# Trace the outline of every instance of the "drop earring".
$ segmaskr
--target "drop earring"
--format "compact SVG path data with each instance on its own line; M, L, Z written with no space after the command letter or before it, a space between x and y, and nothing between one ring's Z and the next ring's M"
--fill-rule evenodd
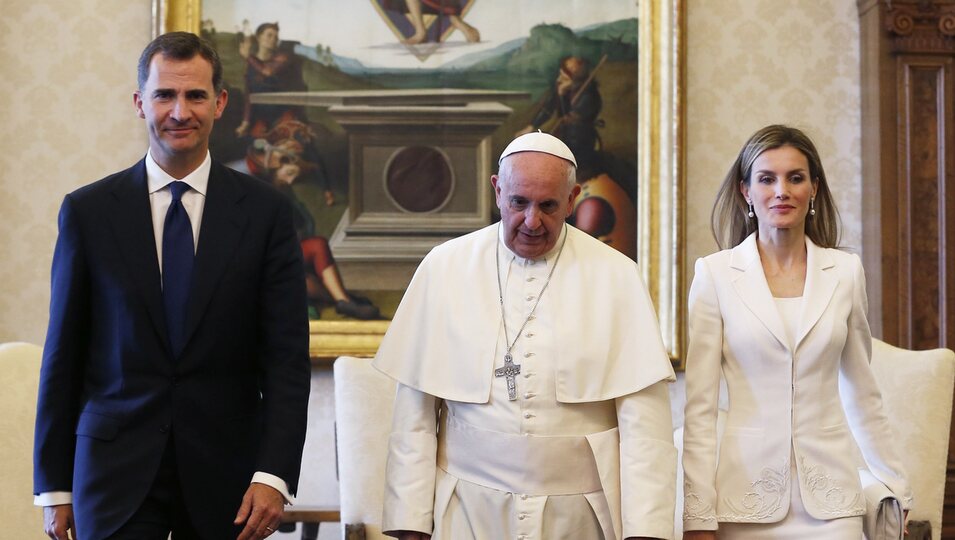
M810 210L809 212L810 216L815 216L816 212L814 208L814 197L810 199Z
M751 218L755 217L755 215L751 201L747 201L748 207L749 205L748 217Z

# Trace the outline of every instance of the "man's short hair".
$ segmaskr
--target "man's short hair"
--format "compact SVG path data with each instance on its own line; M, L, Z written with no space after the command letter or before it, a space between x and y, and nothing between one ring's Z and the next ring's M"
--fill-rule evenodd
M210 43L194 34L187 32L171 32L159 36L147 45L140 57L138 65L138 88L142 91L149 76L151 60L158 53L162 54L164 58L176 60L189 60L198 55L210 63L213 69L212 80L213 87L217 93L222 89L222 64L216 51Z

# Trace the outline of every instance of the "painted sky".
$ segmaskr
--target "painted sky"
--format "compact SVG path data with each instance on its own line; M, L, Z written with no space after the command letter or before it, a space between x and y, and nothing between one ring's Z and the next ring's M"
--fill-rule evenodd
M571 28L581 28L595 24L638 16L638 0L477 0L463 19L481 32L481 43L466 43L460 32L456 31L423 62L400 43L372 4L372 0L285 0L265 2L258 0L202 0L202 19L212 19L218 31L234 31L242 27L243 20L247 20L252 29L264 22L279 22L281 39L298 41L309 46L317 44L330 45L334 53L354 58L369 67L422 68L436 68L463 55L491 49L504 42L527 35L529 29L538 24L560 23Z

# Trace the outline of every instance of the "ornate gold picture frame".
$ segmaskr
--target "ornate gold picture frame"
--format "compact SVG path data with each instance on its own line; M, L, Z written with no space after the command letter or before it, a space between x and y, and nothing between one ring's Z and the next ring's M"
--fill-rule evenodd
M661 330L668 352L676 367L681 369L685 348L686 279L684 273L685 244L684 191L684 48L685 0L631 0L639 4L639 90L637 152L637 259L658 311ZM388 321L319 321L311 321L311 353L314 360L321 361L344 355L367 357L373 356L388 325ZM202 21L201 0L153 0L154 34L175 30L185 30L200 33Z

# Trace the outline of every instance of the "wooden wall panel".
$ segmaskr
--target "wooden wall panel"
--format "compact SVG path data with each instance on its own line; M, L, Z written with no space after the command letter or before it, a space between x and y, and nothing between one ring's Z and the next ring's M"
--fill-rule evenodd
M898 243L899 276L898 291L902 306L898 319L898 342L911 349L924 349L944 346L946 341L941 324L944 299L945 267L942 263L945 235L944 219L947 215L944 202L945 137L942 131L946 124L943 117L945 93L945 61L924 61L905 57L899 59L899 136L900 170L896 192L899 216Z

